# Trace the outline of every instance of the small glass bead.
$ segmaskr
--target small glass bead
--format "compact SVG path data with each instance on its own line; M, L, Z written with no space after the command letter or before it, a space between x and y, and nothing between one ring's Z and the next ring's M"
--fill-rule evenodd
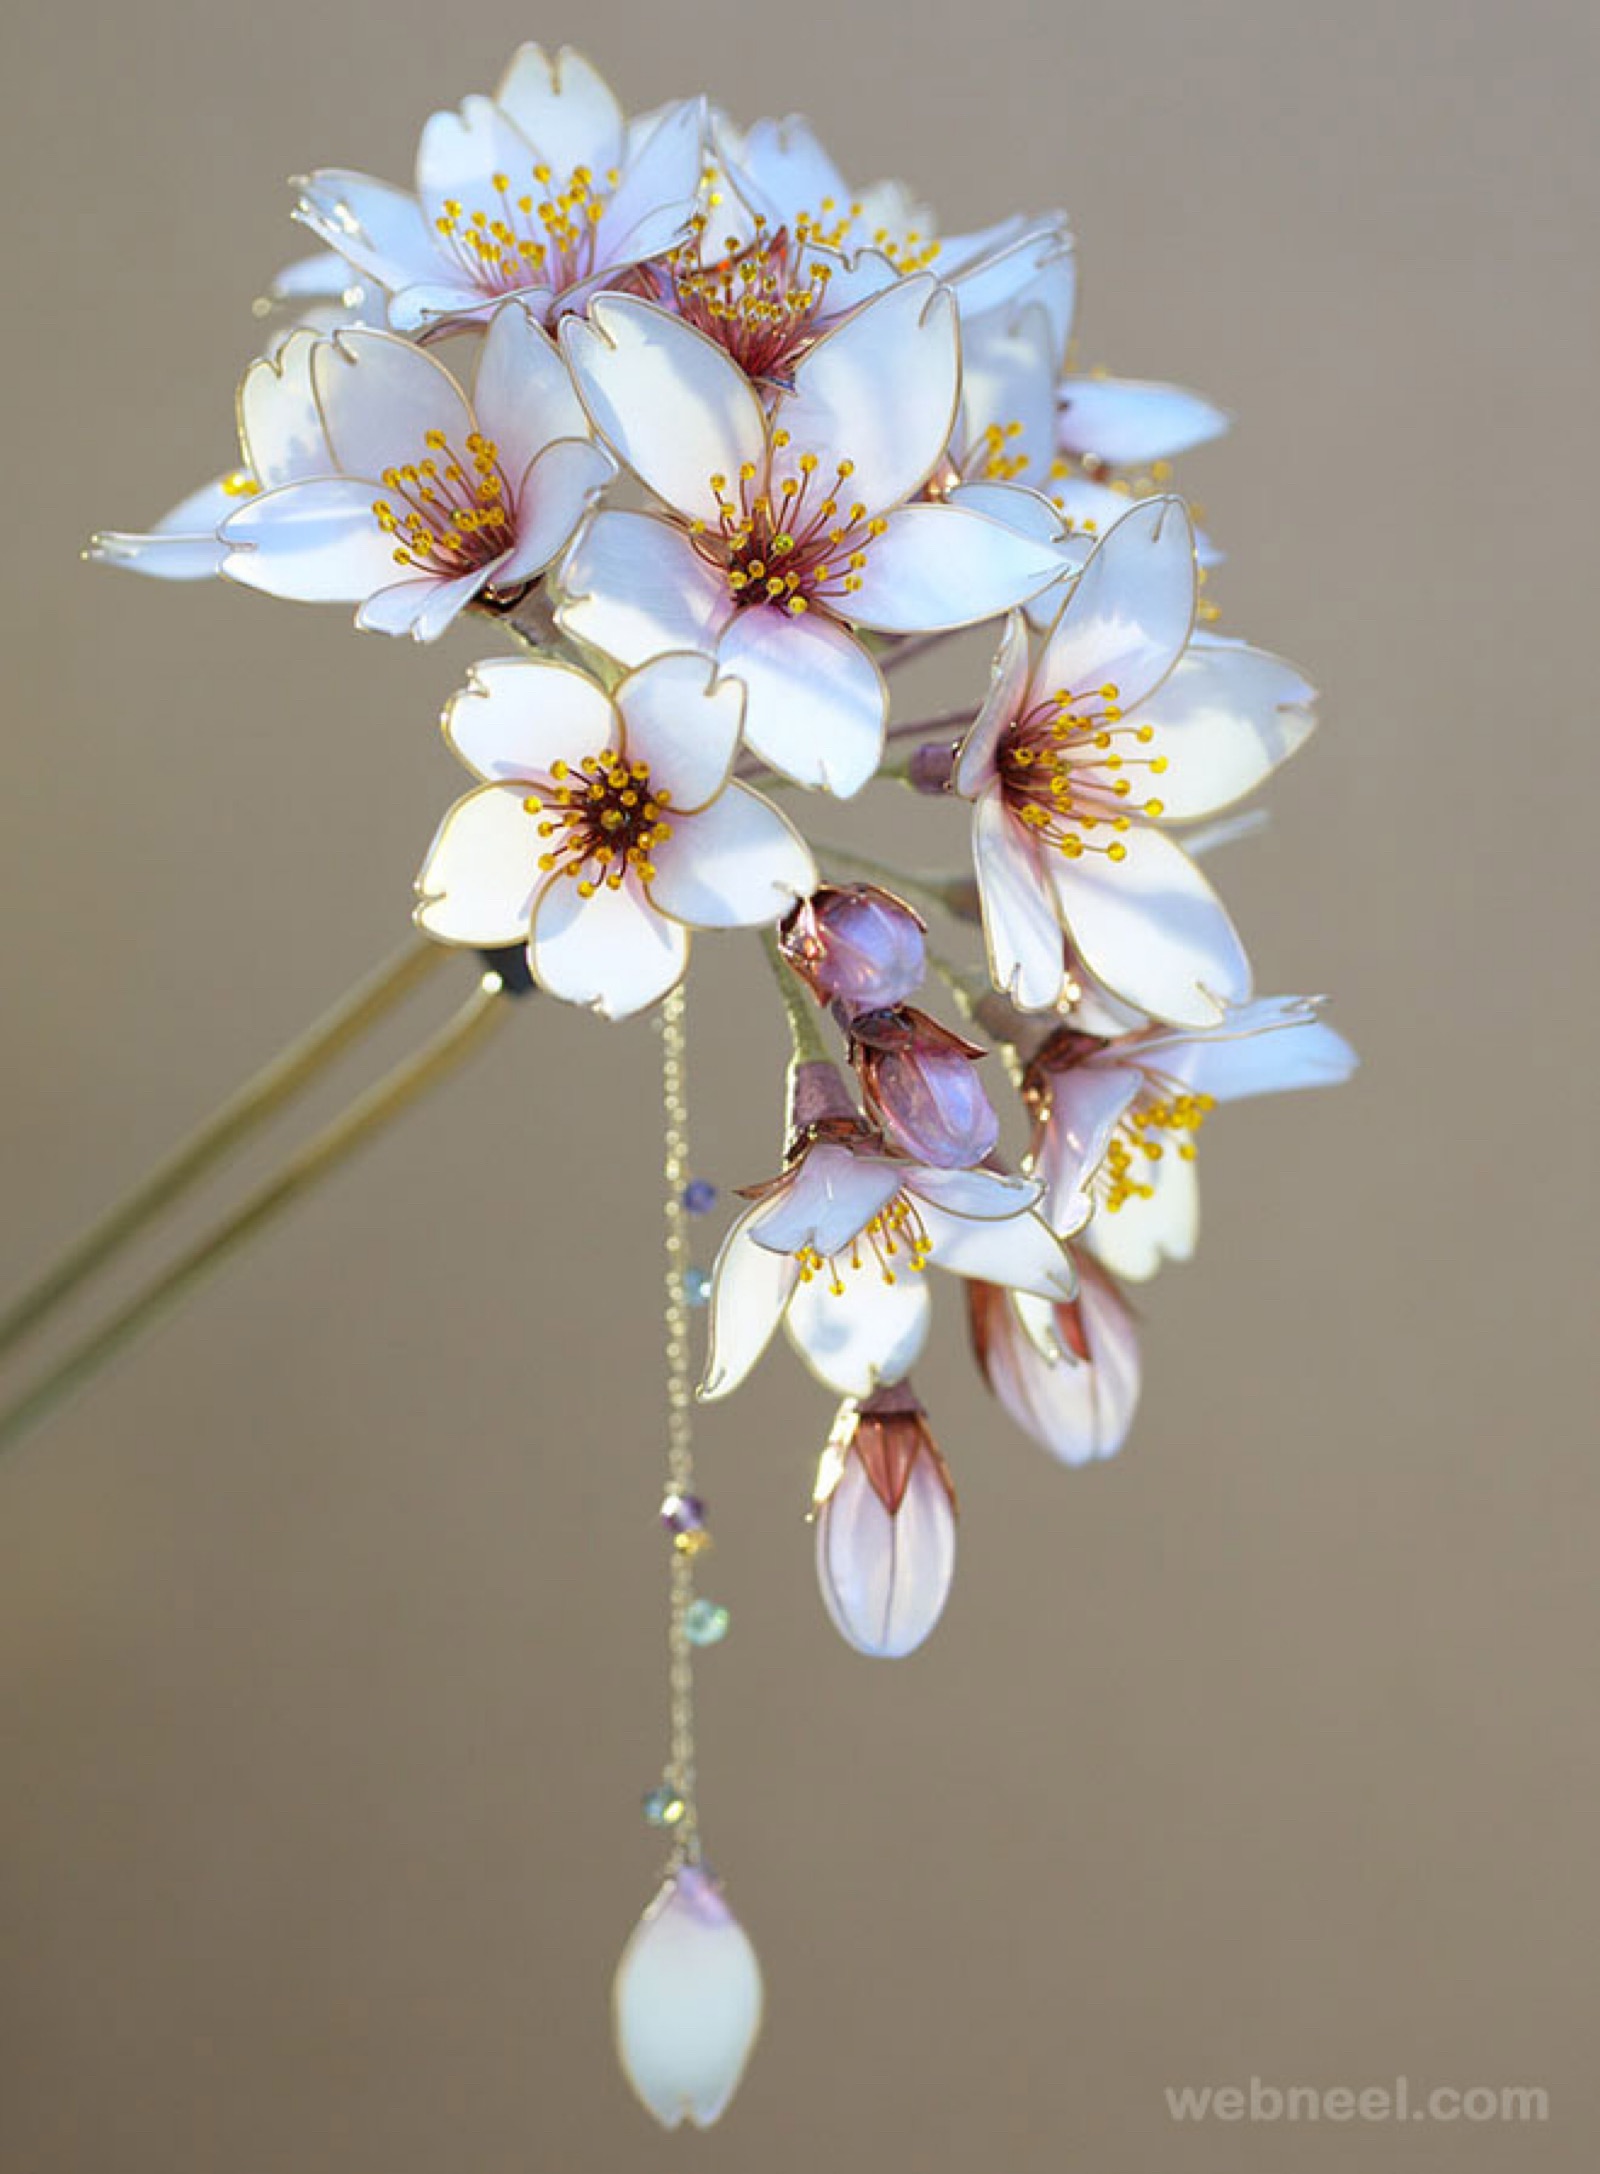
M707 1506L703 1499L693 1494L671 1491L663 1497L659 1514L661 1523L670 1532L679 1537L704 1531L707 1520Z
M684 1189L681 1198L684 1209L691 1215L703 1215L710 1212L717 1200L717 1188L707 1180L697 1178L690 1181Z
M692 1308L703 1308L708 1302L712 1287L712 1278L706 1270L697 1267L686 1270L683 1275L683 1289L686 1302Z
M644 1815L649 1824L658 1828L671 1828L680 1823L687 1809L685 1801L670 1785L662 1784L649 1791L642 1800Z
M730 1624L729 1610L723 1605L702 1597L691 1602L684 1614L684 1634L690 1643L698 1647L707 1647L720 1642L727 1634Z

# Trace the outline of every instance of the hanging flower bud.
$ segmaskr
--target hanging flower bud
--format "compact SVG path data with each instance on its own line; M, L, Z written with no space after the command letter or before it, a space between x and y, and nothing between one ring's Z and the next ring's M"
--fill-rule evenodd
M799 904L780 930L784 956L821 1002L871 1009L897 1004L916 992L925 977L924 924L910 907L886 890L870 885L833 886L824 884Z
M859 1014L850 1024L850 1053L870 1111L894 1146L917 1160L937 1167L966 1169L979 1165L995 1148L999 1135L999 1120L973 1065L987 1052L912 1007Z
M1080 1278L1078 1298L1068 1303L1038 1300L972 1279L967 1286L972 1345L988 1386L1017 1425L1052 1455L1072 1466L1114 1456L1128 1436L1140 1396L1140 1361L1135 1320L1114 1278L1085 1252L1070 1247Z
M934 1442L922 1406L907 1383L878 1389L862 1403L844 1403L819 1468L814 1494L818 1578L824 1603L838 1632L857 1650L876 1657L900 1657L912 1651L930 1635L945 1605L954 1574L956 1501L947 1468Z
M686 2120L703 2129L721 2118L737 2087L760 2028L763 1994L759 1964L750 1941L725 1902L720 1886L702 1865L689 1862L671 1872L624 1947L613 1984L613 2015L618 2056L626 2077L644 2105L664 2127L674 2128Z

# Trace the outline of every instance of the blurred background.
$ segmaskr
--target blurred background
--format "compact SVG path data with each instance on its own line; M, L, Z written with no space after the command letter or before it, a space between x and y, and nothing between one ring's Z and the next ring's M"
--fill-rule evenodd
M703 1580L734 1621L701 1670L707 1842L769 1976L766 2040L723 2127L692 2142L660 2136L613 2072L606 1987L659 1858L638 1811L662 1738L656 1043L650 1033L529 1004L488 1054L8 1459L0 1475L0 1879L4 1900L0 2161L10 2174L432 2174L440 2168L1093 2169L1096 2174L1590 2166L1596 2155L1593 1297L1595 417L1600 21L1587 6L1134 0L1095 9L814 0L802 11L591 0L574 15L383 0L19 11L4 73L10 311L0 904L6 918L3 1273L9 1289L404 932L414 868L459 777L430 724L483 635L420 651L242 591L158 588L77 563L91 527L139 527L231 458L231 382L254 346L250 299L291 254L286 173L341 164L404 180L426 112L491 84L519 38L580 44L636 108L703 87L739 114L808 112L853 177L905 174L955 228L1061 202L1079 231L1083 362L1193 384L1237 411L1236 435L1180 468L1231 557L1213 586L1227 625L1299 660L1324 689L1324 731L1271 793L1272 827L1216 867L1268 991L1329 989L1366 1065L1351 1089L1227 1113L1206 1133L1203 1260L1149 1293L1146 1401L1132 1446L1105 1469L1059 1470L983 1397L949 1292L922 1385L963 1493L962 1570L940 1633L903 1665L863 1662L824 1623L802 1514L830 1406L783 1351L701 1430L719 1543ZM706 943L693 1007L699 1168L726 1189L773 1167L783 1043L752 944ZM1546 2125L1175 2126L1163 2091L1191 2083L1388 2084L1546 2088ZM905 809L885 788L884 835L960 851L956 811ZM461 965L380 1046L399 1051L470 977ZM973 664L923 684L943 704L974 686Z

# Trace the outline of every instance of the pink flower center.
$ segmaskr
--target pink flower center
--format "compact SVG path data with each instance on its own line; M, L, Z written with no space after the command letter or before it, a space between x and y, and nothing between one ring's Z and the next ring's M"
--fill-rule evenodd
M753 463L746 463L733 483L721 473L709 478L718 508L717 522L695 520L690 535L702 557L723 572L738 605L776 605L798 616L814 606L842 606L861 586L868 550L888 525L882 517L869 518L865 504L842 496L855 467L847 458L837 462L832 483L822 484L819 458L808 451L796 463L797 472L773 480L770 457L765 481ZM790 442L787 430L773 432L772 451L781 454Z
M669 269L674 303L680 317L721 346L750 378L775 378L791 367L811 338L824 302L831 266L807 261L808 225L802 220L793 241L785 228L772 235L759 220L754 238L744 245L730 238L723 258L708 265L704 257L702 217L688 243L671 258Z
M671 794L652 785L648 765L611 749L584 757L575 771L560 760L550 766L554 790L545 794L529 793L523 803L527 813L540 815L539 836L552 842L539 859L540 870L573 879L582 897L592 897L602 884L616 891L630 873L646 883L657 873L650 858L653 848L672 834L666 814Z
M596 230L620 177L614 169L606 175L606 190L596 191L590 168L578 166L562 188L555 188L552 169L542 163L531 170L533 189L518 188L509 174L491 176L492 195L483 205L469 206L459 199L447 199L434 224L443 251L450 256L471 284L492 295L505 295L536 284L561 292L590 276L596 267Z
M495 444L474 431L465 440L465 452L457 452L441 430L427 432L425 457L417 463L385 470L381 479L390 497L375 501L371 509L381 528L396 538L396 564L449 580L502 557L516 539L507 501L507 488Z
M1114 683L1086 695L1061 690L1012 721L995 756L1002 790L1010 814L1046 844L1073 860L1088 852L1101 852L1114 862L1126 859L1126 847L1117 835L1130 829L1134 814L1155 821L1164 813L1163 802L1153 797L1134 804L1134 773L1162 774L1167 758L1138 753L1155 737L1151 725L1125 723Z

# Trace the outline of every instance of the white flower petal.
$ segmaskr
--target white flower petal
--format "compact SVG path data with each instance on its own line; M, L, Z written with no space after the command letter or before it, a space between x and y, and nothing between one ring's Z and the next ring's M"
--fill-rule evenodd
M613 1984L613 2016L619 2059L628 2080L647 2110L667 2129L687 2121L702 2129L716 2123L734 2094L761 2026L763 1987L755 1951L706 1868L689 1862L672 1871L626 1945Z
M414 195L369 176L351 170L319 170L298 182L300 194L296 217L338 254L388 288L404 286L438 268L436 237Z
M421 642L438 639L473 598L490 568L475 570L447 581L432 576L402 580L378 591L364 601L355 618L358 628L397 636L408 635Z
M1358 1062L1354 1051L1343 1037L1316 1016L1315 1001L1293 997L1262 999L1231 1010L1215 1033L1146 1039L1139 1051L1139 1059L1194 1091L1226 1103L1259 1095L1342 1083L1352 1075Z
M627 665L638 665L664 652L712 649L734 608L725 579L698 555L682 526L655 516L607 508L598 512L584 529L560 570L560 585L565 599L557 615L563 628L582 643Z
M1199 1196L1195 1161L1169 1144L1159 1161L1145 1164L1141 1179L1152 1188L1150 1197L1131 1196L1113 1213L1102 1206L1087 1229L1086 1237L1097 1258L1114 1274L1135 1282L1149 1280L1165 1261L1183 1262L1192 1258L1198 1238Z
M785 1333L811 1372L842 1395L865 1397L880 1383L900 1381L916 1363L926 1344L933 1309L925 1275L906 1268L886 1281L875 1259L869 1255L859 1270L844 1269L842 1293L835 1293L827 1268L796 1284L785 1315Z
M646 141L630 158L598 224L597 252L611 268L638 261L668 248L683 234L692 215L703 167L705 120L702 100L684 100L666 111Z
M1142 1087L1140 1072L1107 1059L1082 1063L1051 1075L1049 1115L1034 1166L1046 1189L1042 1210L1052 1230L1066 1238L1083 1228L1093 1211L1092 1179L1105 1159L1115 1128Z
M1065 947L1059 917L1037 848L1023 838L996 785L982 792L974 807L973 851L990 972L996 988L1022 1011L1053 1010L1061 996L1066 979Z
M1005 1219L1039 1203L1043 1187L1033 1178L978 1168L965 1170L920 1165L909 1168L905 1180L908 1190L947 1213L975 1220L991 1221Z
M241 498L226 478L213 480L188 495L159 520L151 532L97 532L90 540L84 556L94 561L122 567L158 579L187 582L219 575L228 550L217 534L220 524L240 506Z
M562 439L543 448L513 487L516 543L493 573L492 585L508 590L542 572L560 553L615 474L614 464L604 450L586 438Z
M1126 713L1145 700L1164 680L1186 647L1195 617L1196 577L1192 530L1186 508L1175 497L1141 501L1123 514L1090 558L1047 638L1032 680L1035 690L1090 695L1108 684L1118 690L1112 699Z
M591 63L572 48L562 48L552 61L536 43L520 45L496 89L495 102L552 170L557 185L563 185L576 167L586 166L598 182L624 161L625 121L619 102Z
M1118 864L1101 852L1087 852L1074 861L1053 853L1045 856L1063 921L1086 966L1111 992L1160 1020L1204 1028L1219 1023L1227 1005L1245 1003L1252 993L1252 976L1244 950L1223 905L1203 875L1171 839L1146 825L1135 824L1121 837L1127 857Z
M1056 1310L1023 1293L995 1300L983 1346L983 1367L994 1393L1013 1420L1042 1447L1068 1466L1080 1466L1115 1454L1124 1444L1139 1400L1140 1370L1135 1321L1113 1283L1091 1256L1079 1254L1080 1294L1071 1314L1086 1357L1069 1356L1055 1328ZM1049 1338L1061 1354L1052 1363L1043 1353L1034 1314L1040 1308L1049 1316Z
M447 740L460 759L487 781L547 783L555 760L573 768L619 743L617 718L610 698L587 674L550 658L494 658L472 666L467 686L448 704L442 724Z
M407 283L389 298L389 323L397 333L418 336L448 322L454 330L486 324L506 299L514 299L534 316L542 319L548 299L548 290L539 286L520 287L511 298L487 293L461 278L436 277Z
M746 192L773 228L793 223L798 212L820 215L825 201L831 199L838 210L848 206L852 199L850 187L808 122L799 115L780 119L761 119L754 123L734 149L732 179Z
M589 422L558 346L520 301L503 304L490 321L473 383L473 406L482 433L493 442L503 474L515 481L543 449L557 440L588 438Z
M229 579L280 597L305 601L358 601L395 582L394 544L373 515L374 484L359 478L335 477L294 483L242 502L224 525L222 535L228 554L221 569Z
M651 851L656 871L647 888L659 909L695 927L746 927L773 922L816 887L819 872L803 839L779 811L759 795L737 783L730 783L723 793L698 812L672 821L671 834Z
M937 263L941 276L950 284L960 310L964 339L969 331L986 331L992 318L1010 316L1029 309L1038 309L1048 325L1052 366L1058 365L1066 349L1075 303L1075 268L1072 237L1064 219L1057 215L1039 221L1020 216L982 234L946 238Z
M432 229L453 200L463 206L466 218L481 210L492 220L503 216L500 197L492 183L498 173L510 181L512 198L535 188L534 169L539 162L538 153L502 108L490 98L476 94L463 100L459 110L435 111L424 125L417 154L417 192Z
M1058 445L1068 455L1089 455L1113 467L1136 466L1181 454L1226 432L1231 420L1227 413L1193 392L1171 384L1109 378L1068 376L1061 381Z
M810 1147L776 1190L759 1203L750 1230L757 1242L777 1252L793 1254L808 1246L826 1258L847 1249L865 1226L895 1198L903 1181L905 1168L877 1155L855 1153L846 1148L824 1142Z
M423 350L393 334L357 327L317 342L311 360L312 383L334 460L347 475L380 478L389 467L422 461L429 453L428 432L441 432L459 455L475 425L467 400L448 371Z
M989 688L982 708L959 750L952 782L956 792L972 800L996 777L996 754L1001 736L1021 711L1029 675L1030 652L1025 621L1016 613L1008 616L991 670Z
M1061 576L1070 563L1057 548L959 505L934 504L904 507L888 516L886 528L868 547L860 587L845 598L842 607L854 624L884 632L912 632L970 625L1009 610Z
M840 503L860 502L873 515L913 497L946 450L953 426L961 376L955 305L950 293L925 275L904 279L854 312L807 351L794 372L794 391L779 402L773 423L790 434L790 443L774 460L774 475L798 474L800 456L813 453L831 494L836 463L849 459L854 469L836 488Z
M1313 692L1291 664L1245 644L1192 644L1154 695L1139 706L1138 724L1153 728L1155 738L1141 753L1165 759L1167 771L1154 782L1167 820L1183 820L1203 816L1233 804L1256 787L1308 739L1316 723L1309 705Z
M737 1220L724 1238L713 1272L706 1371L697 1394L706 1402L729 1394L742 1383L765 1351L799 1278L799 1265L790 1252L776 1252L755 1242L748 1227L762 1204L758 1202Z
M309 331L292 332L272 356L257 359L246 369L238 391L237 406L240 443L249 470L264 490L334 472L338 465L329 445L312 384L312 359L319 342Z
M603 883L586 899L575 881L561 879L552 883L535 904L529 958L535 978L549 994L589 1007L609 1019L622 1019L648 1007L674 986L688 965L689 937L682 925L660 914L630 878L615 889Z
M955 1557L955 1516L946 1486L931 1457L919 1456L895 1515L889 1515L858 1458L852 1455L836 1488L816 1515L816 1556L819 1586L830 1620L850 1645L876 1658L901 1658L926 1641L941 1615L953 1580Z
M717 650L721 670L743 681L747 691L744 731L748 747L765 763L796 782L849 798L875 775L882 752L890 696L881 671L862 645L844 628L817 611L795 616L775 606L757 605L737 611L722 633Z
M546 880L537 866L541 847L534 817L525 810L521 792L491 785L479 788L458 802L445 817L415 884L420 901L413 918L428 934L448 943L476 946L498 946L526 940L537 887Z
M1070 1255L1036 1210L1025 1210L1007 1218L972 1220L929 1204L922 1209L922 1218L932 1243L929 1264L947 1271L1058 1300L1070 1299L1077 1289Z
M1069 536L1076 536L1086 543L1096 543L1117 524L1138 500L1129 485L1093 482L1081 476L1069 475L1050 479L1043 488L1065 524ZM1200 569L1221 565L1224 556L1204 530L1196 528L1193 533L1195 560Z
M679 818L704 807L721 791L730 774L739 743L744 707L744 689L738 681L719 676L714 661L701 653L664 654L629 674L616 688L614 699L624 721L627 755L649 765L651 792L670 797L675 836Z
M565 318L561 328L562 346L583 401L601 437L650 490L676 511L717 523L717 494L711 479L718 474L735 491L741 464L765 462L767 425L757 394L724 350L663 309L628 296L610 294L595 298L586 319Z

